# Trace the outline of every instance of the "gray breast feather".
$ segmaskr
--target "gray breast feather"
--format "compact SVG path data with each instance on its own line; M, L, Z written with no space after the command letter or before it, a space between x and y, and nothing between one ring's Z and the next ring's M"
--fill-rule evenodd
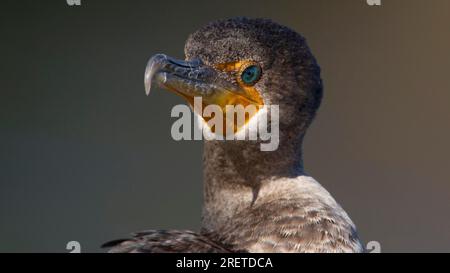
M216 240L250 252L363 252L364 250L359 240L355 226L347 214L323 187L311 177L303 176L293 179L279 180L263 185L258 198L251 207L242 210L220 228L213 231L216 235L208 235L212 238L217 238Z
M336 214L329 208L312 208L307 205L305 207L300 204L294 205L290 202L283 203L279 201L273 205L269 203L259 207L255 207L251 211L247 211L246 215L238 216L233 223L224 230L220 230L220 234L210 236L240 249L245 249L250 252L262 253L267 252L271 253L276 252L280 253L295 252L358 252L363 251L354 226L349 223Z

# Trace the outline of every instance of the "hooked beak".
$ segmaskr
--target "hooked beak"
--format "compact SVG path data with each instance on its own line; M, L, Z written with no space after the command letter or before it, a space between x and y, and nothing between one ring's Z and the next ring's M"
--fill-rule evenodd
M211 97L224 95L223 94L228 91L237 91L234 88L223 81L219 81L216 70L209 66L203 64L200 60L185 61L175 59L163 54L158 54L150 58L147 65L145 73L145 86L146 94L149 95L153 82L157 83L162 87L173 91L186 98L192 98L198 96L207 101L213 102Z
M152 82L155 81L164 87L166 83L168 83L167 87L181 84L182 79L194 78L191 80L195 80L199 73L199 67L201 63L199 60L191 61L185 61L174 59L163 54L157 54L150 58L147 64L145 72L145 90L147 95L149 95L152 86ZM174 83L178 82L178 84Z
M261 98L258 93L254 91L250 92L248 89L232 83L219 76L220 70L214 67L206 65L197 59L188 61L178 60L163 54L157 54L149 59L145 72L145 91L148 96L152 87L156 83L164 88L174 92L187 100L192 107L194 107L194 97L202 97L203 107L210 105L218 105L225 113L226 105L241 105L245 107L249 105L253 105L260 107L263 103ZM207 118L203 117L202 113L196 113L202 116L207 122Z

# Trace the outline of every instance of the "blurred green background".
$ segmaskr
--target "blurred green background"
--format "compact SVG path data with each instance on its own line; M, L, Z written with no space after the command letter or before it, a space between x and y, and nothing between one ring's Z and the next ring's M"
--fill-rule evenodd
M365 0L243 1L115 1L83 0L80 7L69 7L64 0L52 1L1 1L0 17L0 252L64 252L67 241L80 241L83 252L97 252L102 243L142 229L199 228L202 198L202 142L174 142L170 136L172 106L183 103L183 99L158 89L147 98L144 93L143 76L145 65L151 55L162 52L183 59L183 47L187 35L211 20L237 16L266 17L289 26L304 35L322 67L325 91L322 107L306 138L305 161L307 171L329 190L354 220L364 241L380 241L383 252L450 251L450 190L449 167L450 111L449 48L450 2L445 0L412 0L382 1L382 7L369 7Z

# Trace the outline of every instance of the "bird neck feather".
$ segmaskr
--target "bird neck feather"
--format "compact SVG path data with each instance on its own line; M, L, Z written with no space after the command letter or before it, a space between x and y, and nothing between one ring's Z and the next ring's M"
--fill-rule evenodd
M275 151L269 152L260 151L258 143L253 143L245 141L206 141L204 148L204 193L203 226L209 229L214 229L230 220L236 214L250 207L258 198L259 191L264 182L268 181L272 181L283 178L293 178L303 174L303 167L301 146L303 137L289 138L285 135L281 135L279 148Z

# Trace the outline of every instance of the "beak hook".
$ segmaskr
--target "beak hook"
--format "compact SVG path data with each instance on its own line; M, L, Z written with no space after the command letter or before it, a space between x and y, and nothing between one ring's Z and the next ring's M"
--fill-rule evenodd
M150 58L147 64L144 77L144 82L146 95L148 96L150 93L153 78L155 74L159 71L161 67L168 58L165 54L157 54Z

